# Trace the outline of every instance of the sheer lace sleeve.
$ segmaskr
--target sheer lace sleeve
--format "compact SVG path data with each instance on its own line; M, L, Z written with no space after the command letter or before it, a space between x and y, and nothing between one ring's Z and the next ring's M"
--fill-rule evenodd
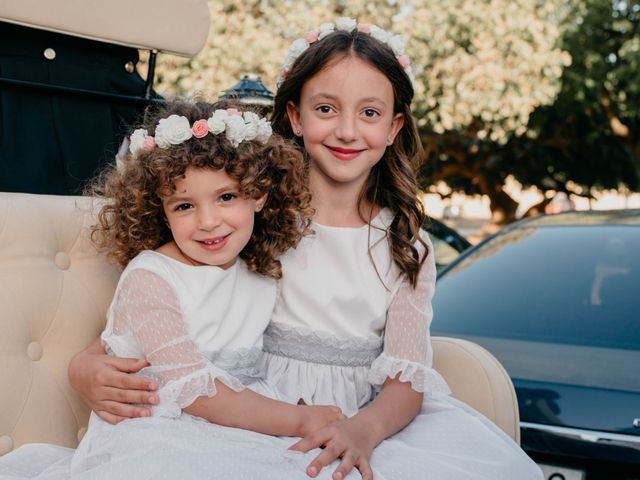
M148 270L136 269L127 274L119 288L103 338L108 347L117 355L129 354L135 352L145 357L151 365L139 373L154 379L159 383L160 404L154 408L154 416L177 416L199 396L213 396L217 392L214 380L218 379L231 388L238 391L244 388L239 380L213 365L202 355L193 339L189 334L180 309L179 302L173 289L161 276Z
M433 355L430 336L430 325L433 315L431 301L434 294L436 275L433 247L425 232L424 236L430 252L421 269L415 290L406 278L402 281L388 310L385 330L383 352L373 363L368 378L373 385L381 386L387 378L393 378L400 372L400 382L410 382L413 390L433 396L451 393L449 387L441 376L432 367L432 359Z

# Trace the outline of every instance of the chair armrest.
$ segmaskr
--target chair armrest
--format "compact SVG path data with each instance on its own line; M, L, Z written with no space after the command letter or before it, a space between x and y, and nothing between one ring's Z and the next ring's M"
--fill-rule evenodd
M451 388L453 397L465 403L481 413L496 424L502 430L519 444L520 440L520 432L518 404L513 384L508 374L498 360L484 348L470 341L447 337L433 337L432 342L434 353L434 367L445 379Z

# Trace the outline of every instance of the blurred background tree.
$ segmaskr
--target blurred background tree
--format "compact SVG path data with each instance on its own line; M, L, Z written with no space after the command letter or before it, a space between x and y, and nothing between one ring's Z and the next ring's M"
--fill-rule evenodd
M513 159L511 173L525 185L588 196L596 189L625 187L637 191L639 186L640 146L640 1L620 1L584 0L580 2L571 2L572 7L563 25L562 47L571 54L572 64L563 71L561 91L553 104L538 108L531 116L526 134L506 146Z
M443 180L453 191L488 195L495 223L513 221L518 203L503 190L509 175L527 186L588 196L596 189L622 187L637 190L640 153L639 113L640 103L640 44L638 28L639 0L235 0L211 0L212 25L206 48L192 60L161 55L157 72L157 89L162 93L198 94L213 99L237 82L242 73L256 72L271 90L289 44L308 30L345 15L405 34L416 77L415 114L428 156L420 173L421 186L427 191Z

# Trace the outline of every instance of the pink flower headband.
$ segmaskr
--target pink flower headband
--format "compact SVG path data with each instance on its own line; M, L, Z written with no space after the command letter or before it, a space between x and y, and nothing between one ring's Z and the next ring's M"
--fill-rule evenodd
M414 80L413 74L409 57L405 53L405 41L403 36L398 34L393 34L375 25L359 23L353 18L344 17L337 20L335 24L331 23L323 23L318 30L314 30L307 32L303 38L299 38L290 45L287 56L283 64L281 71L276 80L276 87L278 88L295 62L297 58L315 42L321 40L330 34L335 31L345 31L350 33L356 30L363 33L370 34L373 38L390 47L413 84Z
M149 151L156 147L164 149L183 143L193 137L202 138L209 134L217 135L224 132L233 146L237 147L241 142L255 140L264 145L273 133L269 121L253 112L241 112L236 109L216 109L209 118L197 120L191 125L186 117L173 114L166 118L161 119L155 129L155 136L149 136L147 129L136 129L132 134L129 140L129 150L133 156L142 151Z

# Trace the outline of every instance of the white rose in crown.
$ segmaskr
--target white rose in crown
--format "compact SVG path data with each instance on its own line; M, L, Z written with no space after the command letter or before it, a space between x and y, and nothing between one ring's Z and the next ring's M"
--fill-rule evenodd
M258 127L257 131L256 140L262 144L266 144L272 134L272 129L271 125L267 120L263 118L259 122L257 126Z
M129 150L132 155L135 155L139 152L143 150L146 137L148 136L148 131L145 129L136 129L130 137L129 142Z
M399 35L393 35L388 41L388 45L393 51L397 58L398 57L405 54L405 40L403 36L398 34Z
M298 38L293 42L289 48L287 58L291 57L294 60L307 49L309 45L308 41L303 38Z
M356 27L358 22L354 19L346 17L342 17L336 21L336 29L348 32L352 32Z
M294 63L297 58L298 57L290 54L285 58L285 60L282 65L283 70L287 71L290 70Z
M387 43L390 38L390 33L383 29L375 25L371 25L370 28L370 35L377 40L383 43Z
M161 148L165 149L172 145L177 145L191 138L193 134L190 126L189 121L186 117L173 114L166 118L160 120L155 132L155 140L157 145Z
M320 25L318 39L321 40L328 35L333 32L335 28L334 24L330 23L324 23Z
M258 115L253 112L244 112L243 117L245 124L245 128L243 137L243 140L254 140L258 133L258 125L259 119Z
M226 125L226 120L229 114L224 110L216 110L213 114L207 121L208 129L212 134L216 135L221 133L225 131Z
M232 115L227 118L226 123L226 135L229 140L234 147L237 147L245 138L244 134L246 126L243 117L239 115Z

